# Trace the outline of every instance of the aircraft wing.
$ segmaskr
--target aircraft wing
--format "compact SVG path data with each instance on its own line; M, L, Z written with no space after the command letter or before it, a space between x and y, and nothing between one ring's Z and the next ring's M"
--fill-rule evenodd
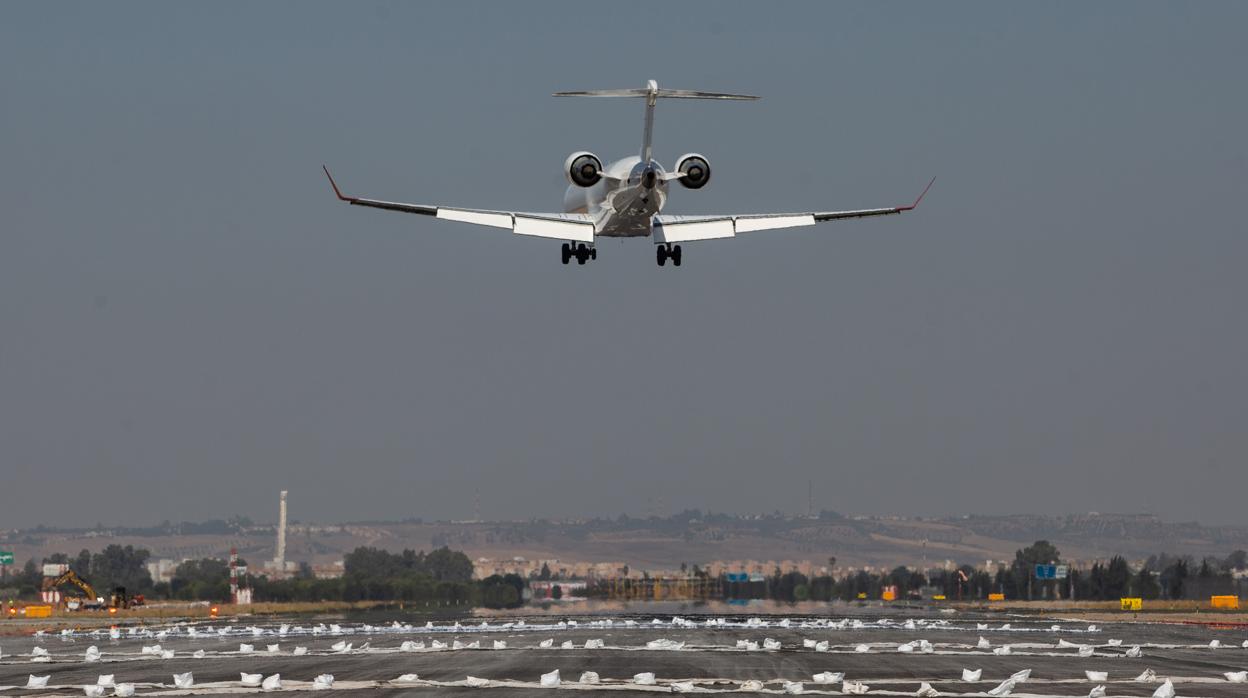
M907 205L882 208L839 211L764 214L683 216L675 215L659 215L653 220L654 239L655 243L676 243L712 239L729 238L741 233L807 226L826 221L897 214L915 209L934 181L934 177L915 201Z
M507 229L516 234L564 240L593 242L595 229L593 218L587 214L516 212L473 209L393 202L347 196L342 194L326 167L323 167L338 199L352 205L431 216L442 219L498 228Z

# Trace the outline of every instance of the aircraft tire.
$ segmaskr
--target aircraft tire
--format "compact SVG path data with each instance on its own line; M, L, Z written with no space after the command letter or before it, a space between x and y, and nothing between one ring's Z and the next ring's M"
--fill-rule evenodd
M680 245L675 245L672 250L671 256L672 260L674 266L681 266L682 260L682 249Z
M664 266L666 262L667 258L667 251L664 245L658 245L656 248L656 261L659 266Z
M562 262L565 266L569 263L571 256L571 249L569 243L563 243L561 249L561 256Z

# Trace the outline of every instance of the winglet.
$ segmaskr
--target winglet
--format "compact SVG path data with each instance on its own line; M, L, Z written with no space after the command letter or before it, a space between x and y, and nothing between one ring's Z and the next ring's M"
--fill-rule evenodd
M935 181L935 176L929 182L929 183L918 197L911 205L898 207L898 211L906 211L913 210L919 204Z
M345 197L340 191L325 165L323 165L323 169L328 177L335 194L339 200L350 202L355 201L354 197Z

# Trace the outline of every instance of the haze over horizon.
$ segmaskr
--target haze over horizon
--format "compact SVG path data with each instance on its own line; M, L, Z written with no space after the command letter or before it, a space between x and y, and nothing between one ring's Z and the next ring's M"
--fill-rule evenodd
M1248 92L1242 89L1248 3L1062 5L818 3L684 3L648 13L608 4L352 3L9 5L0 32L0 270L0 527L275 517L277 490L290 489L292 519L468 519L477 490L487 519L642 513L659 494L671 509L805 512L809 480L817 508L856 514L1147 512L1170 521L1247 525L1248 239L1239 205L1248 191ZM760 103L660 103L655 117L656 158L669 166L683 152L702 152L715 173L705 191L672 190L668 213L731 213L853 208L909 203L933 174L938 181L911 214L686 245L682 268L656 268L648 241L603 242L592 265L562 267L556 243L420 217L348 207L335 200L320 168L327 163L344 192L384 199L479 208L558 211L565 185L558 169L569 152L588 148L607 160L634 154L641 140L641 104L628 100L554 100L554 90L637 87L652 77L666 87L761 94Z

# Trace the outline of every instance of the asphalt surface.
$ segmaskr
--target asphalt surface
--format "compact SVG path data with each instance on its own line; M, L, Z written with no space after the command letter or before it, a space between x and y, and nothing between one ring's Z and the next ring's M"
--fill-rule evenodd
M762 617L750 628L746 617L727 617L725 627L705 627L711 616L688 616L675 626L668 615L655 625L652 617L612 618L611 627L586 627L603 617L579 618L577 626L559 625L567 617L525 617L526 627L502 627L506 619L491 619L486 629L474 618L458 628L443 622L433 629L341 622L341 634L334 634L327 619L320 635L309 632L318 621L288 621L287 636L277 636L279 623L237 619L228 635L219 634L228 622L196 624L198 636L188 638L186 626L147 625L132 637L124 627L120 639L110 639L107 631L0 638L0 692L4 695L84 695L81 685L94 684L100 674L115 674L117 682L136 683L135 695L244 694L260 690L241 686L239 672L282 675L285 691L309 690L314 676L332 673L335 689L320 694L463 695L487 691L494 695L541 695L552 689L537 686L541 674L559 669L565 691L589 694L603 690L668 691L672 682L693 680L701 690L738 691L745 680L763 681L766 692L783 692L783 681L803 682L805 692L841 693L841 684L821 685L811 682L816 672L845 672L845 679L868 684L871 695L913 695L924 681L944 695L982 695L1017 671L1031 669L1031 679L1014 687L1014 696L1087 696L1093 686L1084 671L1108 671L1108 696L1151 696L1165 678L1172 678L1179 696L1248 697L1248 684L1229 683L1222 673L1248 670L1248 629L1145 623L1103 623L1091 633L1086 622L958 615L895 615L886 611L876 616L798 618ZM598 688L569 686L585 671L598 672L604 684ZM193 671L195 684L191 690L175 691L172 674ZM780 642L780 650L737 649L738 639L762 644L765 638ZM640 672L654 672L660 685L638 687L631 679ZM898 651L900 643L931 642L932 653ZM48 689L25 689L30 674L50 676ZM680 649L646 649L646 643L660 639L685 643ZM157 644L175 653L171 659L142 653L143 647ZM995 648L1009 644L1009 656L975 647L981 635ZM983 669L982 682L962 682L962 669ZM1077 647L1059 646L1059 641L1093 646L1093 657L1079 657ZM470 675L495 682L485 687L458 686ZM103 656L96 662L84 662L84 652L94 644ZM393 684L401 674L418 674L421 684ZM50 661L31 661L35 646L48 651ZM482 649L449 649L456 642L480 642ZM1158 675L1155 683L1134 680L1149 668ZM424 642L423 650L401 651L404 641ZM804 640L829 642L828 652L806 646ZM604 649L584 649L589 639L602 639ZM335 643L352 642L350 652L334 651ZM239 653L241 643L254 645L255 653ZM492 649L494 640L505 640L508 649ZM307 647L306 656L291 655L295 647ZM432 650L433 641L446 643L447 649ZM1125 656L1136 645L1142 657ZM276 654L266 652L268 644L280 645ZM190 656L196 649L205 651L203 659ZM859 644L869 645L870 652L855 651ZM539 647L543 640L553 640L553 647ZM1215 638L1223 647L1208 647ZM567 640L574 649L559 648Z

